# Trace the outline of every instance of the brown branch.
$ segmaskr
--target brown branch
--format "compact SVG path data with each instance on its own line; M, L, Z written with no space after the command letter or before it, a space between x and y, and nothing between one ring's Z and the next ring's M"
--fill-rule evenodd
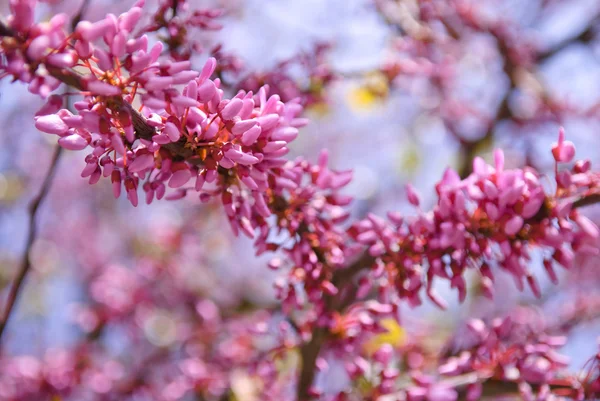
M83 2L78 12L74 17L71 22L71 31L74 32L76 27L81 20L82 20L83 16L87 10L89 5L90 0L83 0Z
M328 311L342 311L349 307L355 299L355 293L352 281L359 273L372 265L375 260L368 252L364 252L359 258L346 268L337 271L334 275L332 282L339 290L338 294L333 297L326 297L325 306ZM310 391L316 372L316 362L319 354L327 338L328 330L323 327L317 327L313 331L311 340L300 347L301 367L297 390L298 401L306 401L311 399ZM503 382L496 380L488 380L484 386L484 394L494 395L518 393L517 384L510 382ZM577 199L573 204L573 208L578 208L600 203L600 194L590 194ZM351 286L350 291L345 291L347 286Z
M21 260L20 267L14 280L9 292L4 310L0 319L0 340L5 329L18 297L19 291L31 266L29 256L33 244L36 238L37 231L36 226L36 219L39 208L49 191L58 163L61 154L62 148L57 145L54 152L48 171L37 196L33 198L29 206L29 231L24 252Z
M106 103L112 106L116 110L125 110L131 117L134 129L138 137L147 140L152 140L152 137L157 133L154 127L148 124L146 118L129 103L124 101L122 97L118 96L105 97ZM82 91L86 91L86 84L82 76L74 71L67 69L63 69L47 66L46 67L51 75L68 86ZM184 137L179 142L162 145L162 147L168 150L174 155L193 163L199 164L201 161L192 149L185 147L186 141Z
M0 341L4 332L17 300L20 290L31 267L29 256L37 235L36 218L41 204L47 195L49 191L59 162L62 149L60 145L56 145L48 170L37 195L31 201L28 208L29 214L29 221L28 226L29 230L19 269L11 287L9 292L4 310L0 319ZM89 0L84 0L78 13L71 22L72 32L80 21L89 4ZM17 38L16 33L5 24L4 21L0 20L0 36L9 36Z
M578 208L588 206L595 204L600 203L600 194L598 193L593 193L595 194L586 195L573 202L572 207L574 208Z
M491 122L486 132L482 137L472 141L461 140L461 150L462 156L458 172L461 178L467 177L472 171L472 161L478 154L479 148L483 145L492 140L494 129L497 123L502 120L513 117L509 104L509 99L511 94L518 86L516 74L519 66L512 61L510 54L510 50L504 40L500 35L490 32L497 40L500 53L503 59L503 70L505 74L509 79L510 85L501 101Z
M472 160L477 155L479 147L493 139L493 130L498 122L507 119L514 119L515 117L509 106L508 100L512 92L518 88L517 75L519 65L511 61L510 49L505 39L497 32L490 30L489 33L493 35L497 40L500 53L504 61L504 73L509 78L510 86L502 100L488 129L484 136L474 141L461 141L461 151L462 153L461 164L458 170L460 176L464 178L470 174L472 169ZM557 46L551 49L537 53L535 57L536 64L543 62L563 50L570 45L576 42L583 43L590 43L595 37L595 26L600 20L600 16L596 16L589 24L586 29L576 36L566 40Z
M486 377L476 372L470 372L459 375L443 378L437 383L448 387L456 389L458 394L457 401L467 401L467 386L479 383L482 385L482 392L479 399L485 399L501 397L515 397L520 399L520 391L518 382L510 381L492 377ZM548 384L552 391L561 391L566 392L573 389L569 378L552 380ZM414 381L407 377L400 380L398 390L394 395L399 399L404 399L406 390L414 386ZM532 393L538 393L542 389L542 385L537 383L526 383L530 386Z
M328 312L341 312L351 305L356 298L356 288L351 281L362 271L372 265L375 260L368 252L364 252L359 258L346 268L336 271L331 281L339 290L338 294L334 296L326 296L324 304ZM313 330L311 341L301 346L300 351L301 369L297 389L297 401L305 401L311 399L310 391L316 372L316 362L322 347L327 339L328 331L327 327L318 327Z
M172 0L172 10L173 14L172 18L175 18L177 16L177 12L179 3L179 0Z
M146 119L141 113L134 109L130 103L125 102L121 96L113 96L105 97L106 104L113 105L112 109L116 111L120 110L124 110L130 114L132 119L132 124L138 137L147 140L151 140L156 133L155 128L147 123ZM46 69L52 76L68 86L83 92L87 90L87 85L83 76L71 69L61 68L46 65ZM170 151L173 155L186 160L191 163L200 164L201 160L196 154L193 149L186 147L186 141L183 137L179 142L164 145L161 147ZM2 21L0 21L0 36L9 36L21 41L21 38ZM28 57L25 53L23 57Z
M320 327L313 330L313 331L311 340L300 348L300 361L301 365L300 369L300 373L297 386L297 401L306 401L311 399L310 390L316 374L316 363L318 356L327 336L327 329Z
M312 340L300 347L301 365L297 393L299 401L304 401L310 399L310 391L316 372L316 361L321 349L327 338L327 328L319 327L313 331ZM339 271L334 275L332 281L340 290L336 297L326 297L325 304L328 311L342 310L350 304L353 300L342 290L345 285L350 284L353 278L366 267L370 266L374 260L371 256L365 253L354 263L347 268ZM112 103L116 110L125 109L132 117L132 123L138 137L145 139L151 139L156 132L154 128L146 122L146 118L119 96L106 97L107 103ZM74 88L84 91L86 86L82 76L71 70L47 67L51 74L62 82ZM500 105L496 119L510 117L510 111L508 105L508 95L516 85L513 75L516 67L505 54L505 70L511 80L511 87ZM175 155L192 162L196 161L194 150L185 147L185 138L179 142L162 146ZM479 145L485 139L481 139L467 144L465 150L465 159L470 163ZM593 199L582 198L574 203L574 207L583 206L594 203L600 202L600 195L594 195ZM14 36L8 27L0 23L0 34L7 36ZM489 138L492 134L491 128L483 138Z
M482 387L482 391L480 399L499 397L514 396L519 397L520 393L519 384L512 381L505 381L500 379L492 378L483 381L479 374L473 372L443 380L442 383L457 388L460 401L467 400L467 393L466 389L469 384L474 384L481 381ZM559 390L572 389L565 385L549 383L550 389L554 391ZM543 385L533 383L528 383L533 393L539 393Z
M544 62L558 53L562 51L569 46L574 43L581 43L586 44L591 42L595 38L596 34L595 30L595 26L600 20L600 16L597 16L591 20L589 24L581 33L576 36L563 41L556 46L553 47L544 51L539 52L537 55L537 62Z
M5 36L10 37L14 36L14 32L9 28L7 27L3 21L0 21L0 36Z

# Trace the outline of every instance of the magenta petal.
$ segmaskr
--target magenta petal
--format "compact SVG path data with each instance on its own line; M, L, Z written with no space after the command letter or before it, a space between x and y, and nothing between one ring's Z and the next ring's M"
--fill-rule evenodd
M414 187L410 184L406 184L405 189L406 189L407 197L408 201L414 206L419 206L420 202L420 198Z
M36 119L35 123L35 127L41 131L47 133L61 135L67 132L69 128L65 122L56 114L48 114L50 115L41 116Z
M523 225L523 220L521 216L513 216L512 218L508 220L505 226L505 230L506 234L511 236L517 234L515 233L519 232Z
M201 102L205 103L211 100L214 96L217 90L213 81L209 80L207 80L202 83L198 88L197 92L198 100Z
M294 140L298 135L298 129L293 127L283 127L276 130L275 130L271 136L272 141L273 140L282 140L288 142L288 143Z
M204 66L199 77L201 82L205 81L206 80L211 76L215 69L217 65L216 59L212 57L207 60L207 61Z
M162 134L158 135L154 135L152 138L153 142L158 143L156 144L162 145L166 144L171 143L171 140L168 135Z
M232 133L235 135L240 135L244 133L253 127L257 124L257 121L253 119L249 120L245 120L239 121L235 123L232 129Z
M187 192L188 191L180 189L166 196L165 200L178 200L183 198L186 196Z
M169 138L172 142L176 142L180 139L181 135L180 131L176 125L168 121L165 125L164 133L166 133Z
M238 98L234 98L222 109L221 114L220 112L221 116L224 120L229 120L233 119L242 108L243 106L243 100L242 100Z
M268 153L276 151L286 146L288 142L282 141L276 141L272 142L269 142L263 147L262 152L264 153Z
M190 80L188 84L185 89L185 95L193 99L197 99L198 95L198 86L196 80Z
M116 152L120 154L120 155L124 155L126 151L123 141L120 134L116 134L111 137L111 143Z
M262 116L257 118L259 124L264 131L267 131L273 128L278 124L280 117L278 114L267 114L269 115Z
M75 56L71 53L56 53L49 55L46 59L47 63L56 67L63 68L68 68L72 67L76 64L76 60Z
M113 96L121 94L121 90L120 88L101 81L92 81L87 83L87 89L91 92L96 95Z
M119 17L119 27L131 33L139 20L142 14L142 9L138 7L134 7Z
M178 106L184 107L193 107L197 105L197 101L186 96L179 95L172 98L171 101L174 104Z
M579 226L582 231L586 233L590 238L596 239L600 236L600 232L597 226L589 218L579 213L575 220Z
M49 37L45 35L41 35L32 40L27 49L27 55L34 60L40 59L44 56L48 49L50 45L50 41Z
M59 145L64 148L70 150L81 150L88 146L87 140L77 134L74 134L62 137L58 140Z
M107 18L94 23L90 23L89 21L80 21L76 28L76 32L87 42L91 42L101 37L106 34L113 32L114 28L113 21Z
M572 161L575 155L576 151L574 144L570 141L564 141L560 150L560 159L559 161L567 163Z
M194 82L193 80L198 76L198 72L191 70L187 70L189 71L182 71L172 76L173 82L173 83L177 85L182 84L186 84L191 81ZM197 97L193 96L189 96L194 99Z
M154 155L147 153L135 157L132 163L128 167L129 172L140 172L150 168L154 167Z
M189 181L192 176L191 170L187 169L183 169L175 172L173 174L169 182L168 186L171 188L178 188L184 185Z
M504 166L505 162L504 153L501 149L497 149L496 151L495 149L494 155L495 167L497 172L501 172L504 170Z
M242 137L242 143L247 146L254 144L260 135L262 131L260 126L254 126L243 134Z

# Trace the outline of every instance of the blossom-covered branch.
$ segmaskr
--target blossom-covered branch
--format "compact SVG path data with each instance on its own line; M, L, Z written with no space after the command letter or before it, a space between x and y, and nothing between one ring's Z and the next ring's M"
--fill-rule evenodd
M325 351L349 356L346 366L349 378L357 380L368 373L360 346L385 331L388 324L399 324L401 303L417 306L427 297L442 309L448 304L436 291L436 283L444 281L457 291L460 302L467 297L466 273L473 270L480 278L484 294L492 299L497 271L509 272L520 290L527 284L536 296L541 294L538 282L530 267L534 252L542 255L544 268L552 281L557 281L556 266L571 269L576 253L597 253L599 230L578 208L600 201L600 175L592 171L590 161L574 161L575 148L562 131L552 149L556 168L551 191L543 185L544 176L532 167L506 169L502 150L495 151L492 166L479 157L473 160L472 173L465 178L448 168L437 186L434 208L425 211L413 186L407 186L408 201L418 210L414 217L389 212L386 219L370 213L365 220L349 221L352 198L342 192L352 179L352 172L331 169L327 150L313 164L304 158L286 159L291 143L307 123L300 98L284 101L265 85L255 92L240 91L229 99L219 78L211 78L219 66L213 57L197 72L186 55L178 53L187 38L179 13L182 2L162 2L153 24L135 33L142 14L143 0L119 17L111 14L96 22L80 21L72 34L66 31L67 17L57 14L49 22L35 23L34 0L11 0L11 15L0 26L0 76L27 84L30 91L48 100L34 120L37 129L57 137L60 147L70 150L89 150L81 176L93 184L110 177L115 198L124 190L130 203L137 207L140 190L148 203L165 198L173 201L194 193L202 203L218 197L234 233L253 238L256 254L277 253L268 266L283 273L274 284L283 316L297 332L293 337L285 324L279 334L290 336L268 352L280 353L297 347L300 356L295 393L299 401L325 396L314 382ZM414 370L410 383L404 387L395 382L400 373L390 366L393 351L385 346L374 349L371 356L382 366L369 397L374 399L400 391L410 400L456 400L459 388L468 387L467 399L476 399L486 386L501 381L518 385L521 393L528 394L530 382L541 392L553 393L555 374L566 365L555 353L560 342L535 334L524 339L509 337L508 320L496 320L489 325L477 319L468 326L477 338L469 351L443 361L436 373L441 379ZM83 99L74 104L75 112L61 108L62 96L52 93L63 83ZM166 55L161 40L149 48L149 33L170 27ZM571 389L581 384L579 395L595 394L596 389L585 380L571 382ZM209 304L193 305L207 322L214 313ZM233 369L231 358L217 356L215 365ZM197 384L187 378L175 389L185 393ZM207 22L218 14L209 12L191 17ZM181 368L201 377L197 363ZM111 274L129 283L125 272L115 268ZM476 381L465 383L462 375L477 373ZM515 379L506 368L515 365L520 375ZM227 394L220 382L213 396ZM111 282L110 274L98 281Z

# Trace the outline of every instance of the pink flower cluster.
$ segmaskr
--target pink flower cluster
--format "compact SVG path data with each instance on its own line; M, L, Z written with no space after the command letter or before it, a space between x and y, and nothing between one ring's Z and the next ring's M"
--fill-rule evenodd
M251 310L235 312L224 307L222 303L239 304L241 295L233 294L220 302L200 292L190 281L190 277L202 276L206 280L211 276L210 247L198 242L194 232L183 236L176 228L189 229L193 223L185 222L180 226L166 224L144 237L144 250L126 267L118 263L99 264L97 258L82 262L74 276L86 275L82 282L89 297L70 307L70 314L80 330L75 343L61 348L50 349L42 355L15 356L3 352L0 358L0 400L37 400L58 397L65 400L99 399L116 400L151 400L176 401L200 394L209 399L225 398L240 372L263 386L264 399L274 393L273 400L286 399L278 391L276 363L294 343L295 336L288 324L275 312L271 313L253 305ZM195 255L193 260L202 264L189 273L183 266ZM99 241L100 235L95 232L85 233L83 242ZM115 345L109 340L115 332L121 333ZM118 351L125 346L126 352Z
M286 163L287 145L298 135L298 129L307 122L297 117L303 109L296 100L283 104L277 95L267 97L268 88L261 88L257 94L241 92L231 99L225 99L218 80L209 79L216 66L215 59L209 59L200 73L189 69L190 61L159 62L163 45L159 42L149 50L147 37L132 38L131 33L140 17L142 9L135 7L118 17L110 15L96 23L80 22L73 35L67 36L61 23L52 24L48 31L29 31L29 26L22 22L24 9L31 15L34 2L19 2L9 26L17 31L12 39L20 45L7 55L29 61L28 54L32 53L29 37L38 34L37 38L60 38L53 41L47 40L34 55L38 72L48 61L49 55L64 51L74 62L61 65L60 77L66 82L75 81L88 96L75 104L76 115L65 109L56 111L61 101L53 95L36 118L36 127L42 131L59 136L59 145L71 150L92 149L82 173L93 185L103 176L111 178L116 198L124 187L131 204L138 205L138 188L143 187L147 203L165 196L167 187L178 189L169 198L182 198L190 189L199 192L203 201L220 194L233 225L252 235L249 221L251 207L264 217L270 215L264 195L274 170ZM273 177L275 185L292 186L290 179L283 177ZM82 76L70 68L84 67L89 73ZM132 104L140 98L142 114L134 110ZM8 65L5 70L20 79L24 79ZM186 83L182 93L175 87ZM103 46L94 44L102 39Z
M566 342L566 337L560 336L539 335L526 325L514 322L509 318L496 318L489 325L478 319L473 319L468 322L467 326L473 337L473 344L456 355L449 358L438 369L441 376L453 376L475 371L479 378L485 380L498 380L519 383L521 391L525 393L530 392L531 388L526 384L539 385L546 385L542 391L550 392L549 385L568 364L569 359L557 352Z
M181 288L160 262L144 261L136 272L114 264L89 278L90 305L77 308L77 321L89 337L97 337L108 324L120 325L134 332L133 344L140 339L139 327L173 324L183 346L175 372L157 369L154 389L138 388L136 378L128 380L121 365L84 346L71 354L42 362L29 358L5 359L8 379L0 381L0 395L36 394L46 387L57 394L68 393L79 382L104 395L114 388L116 396L159 393L166 399L178 399L193 391L213 398L227 396L231 371L242 366L271 386L276 386L277 368L263 354L278 354L298 345L321 369L326 363L318 354L326 340L332 352L353 354L346 373L354 380L372 373L376 397L398 391L409 401L455 401L459 388L445 380L476 371L477 383L470 383L466 399L478 399L483 380L518 382L522 394L530 398L529 384L539 385L542 394L548 394L552 380L567 362L555 351L563 343L559 337L513 336L520 329L507 320L469 322L475 345L445 360L432 377L422 373L418 362L411 363L410 383L398 389L399 370L394 365L394 349L387 343L372 353L375 370L357 352L370 338L385 332L384 318L398 322L401 300L414 307L422 303L423 292L442 309L447 304L435 291L436 282L446 280L463 301L467 294L466 270L477 270L486 296L493 297L495 271L499 269L510 274L520 290L527 284L538 297L541 290L529 266L535 252L541 253L548 276L556 282L555 265L571 269L576 253L598 253L599 228L577 209L592 197L600 197L600 177L586 160L572 163L576 149L561 130L552 151L556 164L554 192L547 192L542 175L532 168L505 169L503 151L495 151L493 166L476 157L471 174L465 180L449 168L436 186L437 200L432 210L425 211L413 186L407 186L407 199L419 212L411 218L390 211L387 220L372 214L359 222L347 223L352 198L341 193L352 178L352 172L329 169L327 152L322 152L315 164L304 159L286 160L290 145L306 122L300 98L285 101L257 83L271 78L285 94L307 94L292 86L282 64L280 74L248 78L246 85L257 85L256 92L240 91L229 99L220 78L211 79L218 67L215 58L208 59L200 71L192 70L188 55L177 53L186 42L186 23L211 29L216 12L198 12L188 19L177 18L177 11L186 11L190 3L162 2L152 25L141 32L168 29L168 56L161 41L150 47L150 37L133 33L142 15L143 0L118 17L110 14L96 22L80 21L72 34L66 30L66 16L59 14L46 23L34 24L35 0L10 0L12 14L0 30L1 76L28 84L30 91L48 99L36 116L35 127L58 138L58 144L68 150L89 150L82 174L92 184L110 176L116 198L124 188L131 205L137 206L140 187L147 203L164 198L176 200L195 192L202 203L218 196L234 233L253 237L256 254L279 251L268 267L288 273L274 284L286 321L271 329L276 347L259 351L247 334L268 331L267 323L274 323L270 312L257 317L259 328L234 315L225 325L215 304ZM63 82L83 96L70 111L62 108L63 97L50 94ZM320 57L308 61L321 84L333 79L329 71L318 66ZM426 74L441 80L447 72L425 60ZM158 353L157 359L141 360L140 365L160 365L174 353ZM159 308L178 311L178 316L152 315ZM145 339L163 349L169 347L151 334ZM321 395L314 387L300 390L299 394ZM418 64L409 62L394 67L417 70ZM61 367L47 373L42 364L52 366L62 361ZM305 386L311 386L311 372L300 371L301 378L310 377Z
M288 280L276 283L278 294L283 301L283 308L288 311L300 308L304 303L321 304L323 294L335 295L338 291L332 281L334 271L345 265L348 257L352 257L358 250L347 246L347 236L342 228L342 223L349 217L349 213L345 208L353 198L338 192L352 180L352 171L333 171L327 167L328 153L323 150L316 165L300 158L283 166L272 190L272 201L270 206L277 218L276 227L270 227L267 221L261 220L256 221L262 228L255 244L258 253L283 248L287 257L285 262L278 258L273 259L269 265L271 269L289 268ZM285 232L290 240L279 244L267 241L274 232ZM298 285L302 285L303 289L302 295L297 292Z
M498 267L512 275L521 290L525 280L535 294L539 296L539 287L528 266L533 249L540 249L546 258L544 264L551 278L556 281L553 264L558 264L568 269L572 266L575 251L597 252L598 228L586 217L571 207L577 198L599 192L600 177L589 170L590 162L579 161L569 170L564 170L556 175L557 191L556 196L546 195L540 175L532 168L505 170L502 150L495 153L495 166L488 165L480 157L474 160L473 173L462 181L454 171L448 169L436 187L438 199L434 208L411 219L394 212L388 213L389 223L373 215L353 226L351 233L357 242L369 246L369 253L374 259L373 268L375 277L383 277L394 286L399 296L406 299L413 305L421 304L419 292L424 287L429 298L443 308L446 304L435 292L433 283L436 278L450 281L451 286L457 290L461 301L466 297L466 284L463 273L468 269L477 269L481 275L483 287L487 296L492 297L494 275L493 268ZM561 140L557 147L564 147L556 161L571 161L572 153L561 134ZM409 202L419 208L419 198L410 185L407 192Z

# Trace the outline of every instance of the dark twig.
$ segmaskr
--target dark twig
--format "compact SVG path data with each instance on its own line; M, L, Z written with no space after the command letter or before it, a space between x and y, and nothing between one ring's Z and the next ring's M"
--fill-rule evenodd
M58 164L62 150L61 145L56 145L48 170L37 195L32 199L28 208L29 214L28 234L25 249L23 253L19 269L10 289L5 306L0 319L0 341L13 310L21 288L28 273L31 267L29 255L37 234L36 218L41 204L49 192ZM71 30L74 31L76 26L81 20L89 4L89 0L84 0L78 12L71 22ZM0 36L9 36L16 37L15 33L2 21L0 21Z
M582 32L576 36L566 40L551 48L543 51L539 52L537 56L537 62L540 63L545 61L552 57L574 43L581 43L586 44L591 42L595 38L596 34L596 26L600 20L600 15L596 16Z
M77 25L82 19L88 8L90 0L84 0L79 10L79 11L74 17L71 22L71 30L74 31Z
M458 170L459 175L463 178L467 177L472 171L472 162L479 152L481 147L492 140L496 124L505 119L513 118L513 114L509 105L509 99L512 92L518 87L518 83L516 77L518 66L511 58L510 54L510 50L502 36L496 34L495 36L498 42L499 51L503 59L503 69L504 73L509 79L510 85L496 110L494 117L485 134L481 137L472 141L461 140L461 164Z
M297 388L297 401L306 401L311 399L310 389L311 389L316 373L316 362L322 347L327 337L327 328L319 327L313 331L311 340L300 348L300 353L301 365Z
M172 11L173 13L172 18L175 18L177 16L177 12L179 4L179 0L173 0L172 5Z
M18 297L19 291L31 266L29 256L33 244L36 238L37 231L36 226L36 219L39 208L49 191L58 163L61 154L62 148L57 145L54 152L49 168L40 190L36 197L33 198L29 206L29 231L24 252L21 260L20 267L10 289L5 307L0 320L0 340L5 329Z
M595 204L600 203L600 194L595 193L597 194L592 194L584 196L573 202L572 207L573 208L579 208L592 205Z

